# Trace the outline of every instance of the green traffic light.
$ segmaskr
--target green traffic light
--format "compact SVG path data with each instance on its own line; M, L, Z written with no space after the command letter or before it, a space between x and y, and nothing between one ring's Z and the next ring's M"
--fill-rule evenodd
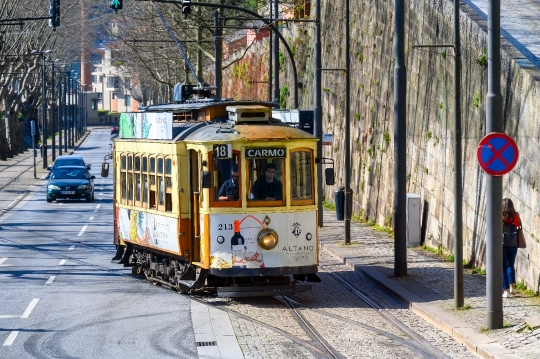
M119 10L123 8L122 4L122 0L112 0L110 6L111 8L115 10Z

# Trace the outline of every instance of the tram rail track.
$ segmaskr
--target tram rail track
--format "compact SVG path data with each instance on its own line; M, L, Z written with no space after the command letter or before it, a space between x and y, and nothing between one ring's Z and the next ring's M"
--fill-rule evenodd
M406 347L423 358L447 359L449 357L436 348L375 302L366 294L349 283L337 273L327 269L324 265L320 267L337 282L373 309L382 317L400 330L408 339L403 338L370 325L359 322L304 303L294 296L276 296L271 298L283 305L290 313L296 322L311 340L306 340L296 335L290 333L277 326L270 324L241 313L233 309L225 308L218 302L213 302L214 296L210 297L196 294L189 295L191 299L225 312L236 317L267 329L288 339L305 349L318 358L341 359L345 357L329 344L302 312L307 309L322 315L362 329L387 338ZM62 259L98 270L103 271L122 277L139 281L141 277L131 274L125 273L70 256L56 251L52 252L48 249L33 245L23 244L0 236L0 241L53 257ZM110 254L114 252L99 247L73 240L40 234L40 237L64 244L75 244L92 251ZM158 285L168 289L177 291L179 289L153 278L144 278L154 285ZM0 226L0 230L8 229L37 235L37 231L8 226Z

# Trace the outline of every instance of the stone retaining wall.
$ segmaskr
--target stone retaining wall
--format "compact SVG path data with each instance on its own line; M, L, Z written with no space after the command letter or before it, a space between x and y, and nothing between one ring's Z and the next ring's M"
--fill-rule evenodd
M408 176L407 191L421 196L427 216L423 224L426 244L451 254L453 246L454 169L453 48L413 49L416 44L451 44L453 40L453 3L446 0L412 0L407 2L406 24ZM392 218L394 157L393 140L394 3L375 0L351 1L351 127L353 209L355 216L372 219L381 225L391 225ZM509 43L503 40L501 53L502 63L501 78L505 132L515 139L520 149L520 157L516 168L503 179L504 197L511 197L522 218L529 248L519 251L517 263L518 276L532 289L539 291L540 263L540 176L540 139L540 72ZM486 51L487 45L487 23L466 4L461 4L462 78L463 178L464 194L463 203L464 259L478 267L485 267L485 235L486 177L476 161L476 149L481 139L486 135L485 98L487 91ZM252 47L244 59L226 68L223 78L230 81L224 85L224 97L267 100L267 85L248 83L268 79L268 43L263 41ZM323 72L323 132L335 134L333 146L324 148L324 157L333 157L336 162L337 186L343 183L344 74L340 72ZM314 25L301 23L282 31L293 51L302 87L299 96L301 108L313 108L313 69ZM344 68L344 1L322 2L323 68ZM285 53L280 78L283 97L280 101L289 109L293 103L291 66ZM325 188L326 201L333 202L333 188Z

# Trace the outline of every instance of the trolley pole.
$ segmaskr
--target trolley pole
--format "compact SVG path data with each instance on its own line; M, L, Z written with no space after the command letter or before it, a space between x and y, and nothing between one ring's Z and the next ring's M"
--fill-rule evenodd
M404 51L405 45L405 35L404 31L405 17L405 0L395 0L395 56L394 79L394 156L395 160L394 173L394 231L395 235L394 244L395 252L394 275L398 277L407 276L407 269L406 224L406 72Z
M501 244L502 226L502 176L488 176L487 177L486 195L487 197L486 206L486 291L486 316L488 329L499 329L503 327L503 313L501 287L502 279L502 248ZM500 72L501 68L500 51L500 0L489 1L488 14L488 92L486 99L486 127L487 133L503 131L502 110L502 96L500 86Z

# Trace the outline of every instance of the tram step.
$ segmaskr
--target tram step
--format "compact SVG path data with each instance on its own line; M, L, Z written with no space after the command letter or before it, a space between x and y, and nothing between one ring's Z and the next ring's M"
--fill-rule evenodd
M264 296L287 295L293 295L298 292L310 291L312 288L312 284L294 284L296 285L254 286L228 287L218 287L217 290L218 297L249 297Z

